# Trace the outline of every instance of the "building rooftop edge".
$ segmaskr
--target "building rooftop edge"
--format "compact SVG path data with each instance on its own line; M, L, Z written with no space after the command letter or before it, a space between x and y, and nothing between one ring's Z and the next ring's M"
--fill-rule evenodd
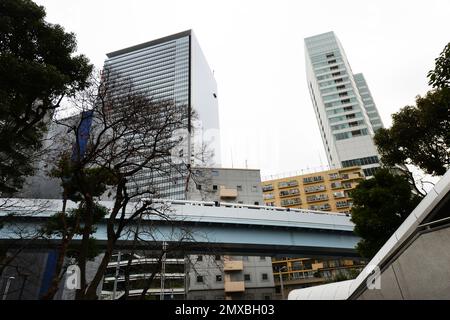
M160 38L146 42L136 45L131 46L126 48L114 51L106 54L107 58L112 58L120 55L151 46L172 40L187 36L192 34L192 29L190 29L181 32Z
M298 177L312 175L317 174L321 174L326 173L332 171L345 171L350 170L361 169L361 166L349 166L351 167L340 168L336 168L318 171L307 172L299 174L295 174L301 172L283 173L271 175L270 175L262 177L262 183L270 182L272 181L281 180ZM275 177L277 176L281 176L277 178L265 179L270 177L272 176ZM304 170L307 171L307 169Z
M260 169L242 168L232 168L214 167L206 167L194 166L193 169L203 169L220 170L239 170L256 171L260 171Z
M307 37L304 38L305 42L308 39L310 39L320 36L327 34L334 34L332 35L336 36L334 32L335 31L327 31L329 32L325 32L311 36Z

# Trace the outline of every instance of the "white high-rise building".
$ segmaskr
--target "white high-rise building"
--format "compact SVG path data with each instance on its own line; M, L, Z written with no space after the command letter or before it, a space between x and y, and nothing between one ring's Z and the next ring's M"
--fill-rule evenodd
M134 90L142 92L155 100L172 100L182 113L182 108L187 107L195 112L196 118L191 117L191 111L186 122L186 132L181 134L189 136L187 146L175 151L184 164L195 165L198 158L204 149L205 143L208 143L208 148L213 151L213 155L209 152L210 159L206 159L211 165L220 166L220 146L217 87L213 74L192 31L188 30L176 34L109 53L105 62L105 69L126 79L132 83ZM188 174L172 163L170 159L165 159L166 168L157 173L144 169L138 178L129 188L131 192L148 188L154 190L156 197L174 199L186 199ZM187 133L189 127L194 132ZM180 133L172 133L176 136Z
M365 79L362 73L357 73L359 74L354 74L354 78L360 95L362 99L364 107L369 117L372 126L374 131L384 127L381 118L379 114L372 96Z
M374 124L378 124L377 119L380 119L374 103L365 83L363 84L360 76L355 77L352 71L342 46L333 31L322 34L305 38L305 50L307 81L310 93L330 167L335 168L347 167L357 165L362 166L365 176L372 176L375 168L379 167L379 155L373 140L374 132ZM369 92L370 101L365 102L361 96L365 94ZM376 111L375 118L372 110Z

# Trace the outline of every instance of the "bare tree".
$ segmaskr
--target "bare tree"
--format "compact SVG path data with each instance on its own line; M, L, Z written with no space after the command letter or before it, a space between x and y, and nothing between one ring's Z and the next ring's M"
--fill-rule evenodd
M119 239L127 232L127 226L144 215L167 215L163 212L157 212L152 205L151 199L158 196L157 179L175 175L186 177L189 170L189 161L184 161L186 153L180 154L182 161L172 161L177 156L172 153L181 142L190 140L186 135L174 134L174 132L186 132L189 136L188 119L194 116L187 106L177 104L171 100L158 100L150 98L148 93L136 90L131 82L116 74L105 72L100 79L92 79L93 86L77 95L71 102L80 110L80 116L74 121L58 121L58 125L65 126L73 141L73 149L70 156L64 149L52 174L60 179L63 190L63 203L71 200L80 203L78 212L63 212L58 214L61 241L57 271L54 275L52 285L45 298L52 299L57 290L67 249L75 234L79 234L81 238L76 255L77 262L81 272L81 287L76 294L76 299L97 299L96 292ZM88 282L86 278L86 265L90 254L89 250L96 224L103 219L106 224L107 238L103 256L92 280ZM112 196L113 206L104 217L95 213L99 207L98 202L107 193ZM147 179L144 184L141 179ZM70 218L71 224L66 222Z

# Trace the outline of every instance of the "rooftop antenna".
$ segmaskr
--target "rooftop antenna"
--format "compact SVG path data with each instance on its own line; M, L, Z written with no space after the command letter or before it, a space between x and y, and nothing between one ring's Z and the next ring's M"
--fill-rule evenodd
M321 157L320 152L321 151L317 150L319 157L320 163L323 170L323 162Z
M232 148L230 148L231 157L232 167L233 168L234 168L233 159Z

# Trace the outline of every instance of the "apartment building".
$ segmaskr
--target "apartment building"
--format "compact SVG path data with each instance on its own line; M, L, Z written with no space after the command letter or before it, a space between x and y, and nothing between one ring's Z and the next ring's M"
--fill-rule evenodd
M351 258L336 258L327 260L308 258L286 258L284 259L273 260L273 264L274 278L277 294L286 298L291 290L313 286L336 281L353 278L365 267L366 263L365 259ZM283 295L281 292L283 287Z
M197 256L191 256L191 260L188 281L189 292L188 293L188 299L193 300L220 300L224 299L229 300L270 300L275 298L275 288L272 270L271 258L263 256L231 256L209 255L199 255Z
M262 183L263 196L265 205L270 206L297 208L322 211L328 211L345 213L349 213L352 203L350 193L364 177L361 167L357 166L353 166L347 168L335 169L319 172L264 181Z

